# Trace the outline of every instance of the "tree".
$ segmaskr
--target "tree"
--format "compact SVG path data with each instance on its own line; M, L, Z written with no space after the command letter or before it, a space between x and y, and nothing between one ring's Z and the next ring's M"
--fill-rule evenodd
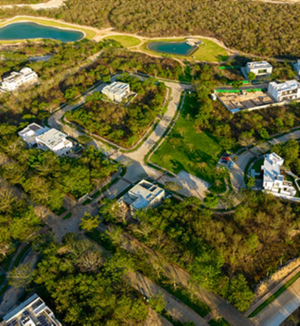
M16 288L24 288L30 283L32 279L33 269L32 265L28 264L20 264L20 265L14 268L8 275L8 279L9 285L10 285Z
M181 136L182 137L184 137L185 132L186 134L187 129L184 127L180 127L177 129Z
M181 144L181 140L178 138L173 137L169 139L169 141L170 145L174 148L172 149L178 148Z
M259 132L261 137L264 139L269 139L269 135L268 131L264 128L262 128Z
M98 228L99 223L98 219L99 217L98 215L94 216L92 216L88 213L86 212L85 211L84 216L81 220L80 227L88 232L89 232L93 231L97 226Z
M253 292L249 289L247 282L245 278L242 274L238 274L238 275L234 277L230 280L228 292L228 297L227 297L229 302L236 306L237 310L244 311L248 309L255 296Z
M246 187L250 189L255 186L255 178L253 177L249 177L251 178L248 178L246 186L248 186Z
M251 72L249 72L247 76L248 80L252 83L252 80L253 82L256 78L256 77L255 73Z
M238 89L242 87L243 86L243 82L239 80L237 80L233 82L232 85L233 88Z
M209 192L211 193L207 193L205 198L204 201L204 205L207 207L212 209L218 206L219 200L217 195L213 193Z
M158 293L158 294L151 296L151 298L149 302L150 307L155 310L158 314L161 314L162 311L166 309L166 303L165 298L161 292Z
M253 132L251 131L245 131L240 134L239 141L240 145L245 146L247 149L248 151L248 146L252 144L255 140L255 138L253 136Z

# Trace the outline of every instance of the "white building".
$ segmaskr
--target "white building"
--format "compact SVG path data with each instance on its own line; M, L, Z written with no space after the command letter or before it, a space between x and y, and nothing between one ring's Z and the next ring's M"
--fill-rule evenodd
M132 216L136 210L148 208L150 207L153 208L157 206L161 203L165 196L165 190L145 180L141 180L140 182L127 192L124 196L119 199L118 204L126 204L130 209Z
M296 99L300 98L300 83L295 80L291 80L283 83L279 83L273 82L269 83L268 88L268 93L278 102L284 101L285 100L289 100Z
M37 81L38 77L38 76L32 69L28 67L25 67L20 70L20 72L12 72L9 76L2 79L1 87L0 90L5 92L9 92L17 90L18 88L24 84L31 82Z
M44 150L50 150L60 156L62 156L70 153L73 147L73 143L69 140L65 138L68 136L64 133L54 128L50 129L46 127L44 128L37 124L33 123L18 133L18 134L28 145L30 147L37 145L38 148Z
M63 325L55 318L55 316L52 311L48 308L43 300L36 294L35 294L21 304L3 317L3 321L0 326L18 326L16 325L25 326L59 326Z
M120 102L130 94L130 85L122 82L113 82L112 84L108 85L103 88L102 93L106 95L112 100L119 103Z
M246 74L248 75L249 72L253 72L256 76L267 76L272 74L272 70L273 68L270 63L269 63L266 61L262 61L260 62L248 62L246 65Z
M300 73L300 61L299 58L295 64L293 64L293 68L295 72L296 72L299 77Z
M280 174L280 168L283 164L285 160L275 153L265 155L264 164L261 168L263 171L263 189L270 192L284 194L282 195L295 196L296 194L296 190L293 186L292 182L284 180L284 176Z

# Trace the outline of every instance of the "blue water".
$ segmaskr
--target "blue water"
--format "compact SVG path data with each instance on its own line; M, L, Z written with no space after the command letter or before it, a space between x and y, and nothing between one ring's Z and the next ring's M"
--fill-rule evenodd
M69 30L65 29L61 29L49 26L46 26L30 22L21 22L19 23L14 23L1 28L0 29L0 40L10 40L33 39L41 38L44 39L50 39L59 40L63 42L72 42L80 40L84 37L84 33L77 31Z
M195 46L192 47L185 42L171 42L155 41L157 42L152 42L148 45L148 49L157 52L162 53L166 53L179 55L186 56L190 55L197 47Z

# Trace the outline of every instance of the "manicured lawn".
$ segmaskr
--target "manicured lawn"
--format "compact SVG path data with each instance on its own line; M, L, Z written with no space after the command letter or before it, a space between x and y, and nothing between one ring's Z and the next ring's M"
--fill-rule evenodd
M147 46L150 43L155 41L172 42L176 42L185 41L185 38L177 39L156 39L150 40L144 43L141 48L144 51L153 54L176 58L191 60L203 61L218 62L224 61L228 59L228 55L225 49L220 46L214 42L206 39L199 39L205 44L201 44L197 50L188 56L183 56L172 54L164 54L149 50Z
M63 219L64 220L69 219L72 215L72 213L70 212L64 216Z
M192 95L187 95L183 107L182 111L171 133L151 158L151 161L165 168L176 174L183 170L209 182L214 184L217 178L214 170L222 152L222 148L219 144L219 140L207 132L206 131L198 132L194 127L194 114L200 109L195 97ZM220 180L218 188L218 192L224 192L225 190L224 180ZM180 144L172 144L172 139L178 138Z
M78 30L83 32L87 35L85 37L88 39L92 39L96 34L96 32L91 29L86 28L72 25L61 22L52 21L44 19L28 17L24 16L26 17L18 17L6 22L0 24L0 28L9 24L22 21L29 21L45 25L56 27L67 28L67 29ZM3 41L1 42L10 43L14 43L15 41Z
M260 159L257 161L255 163L252 168L253 169L258 173L260 173L261 169L262 164L263 166L264 161L263 157L262 159Z
M118 35L113 35L103 38L106 39L111 39L119 42L123 47L128 48L126 47L131 47L136 46L142 42L138 39L138 38L130 36Z
M273 301L291 285L300 277L300 272L293 277L284 285L279 289L271 296L266 300L249 315L248 318L251 318L255 316L261 311L269 304Z
M222 319L218 320L212 319L210 322L209 320L209 325L214 326L230 326L230 325L226 320L222 318Z

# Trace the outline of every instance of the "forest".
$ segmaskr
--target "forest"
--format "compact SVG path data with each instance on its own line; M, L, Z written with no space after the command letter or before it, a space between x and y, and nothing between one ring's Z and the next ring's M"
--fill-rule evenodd
M18 186L29 195L32 202L49 207L53 212L58 211L62 207L63 197L67 194L76 199L77 199L89 192L102 183L117 170L117 165L112 163L104 158L103 154L92 146L86 148L78 159L69 157L61 157L50 151L42 151L36 148L27 149L24 142L16 135L17 127L3 124L0 127L0 135L1 143L0 148L1 162L0 173L3 178L7 180L10 184Z
M159 208L140 211L137 215L140 224L129 224L127 228L134 236L151 248L158 250L166 257L190 271L193 280L208 290L216 292L226 298L240 310L246 310L254 297L249 291L248 284L251 288L261 279L273 272L283 263L298 255L299 235L295 234L294 230L298 230L300 225L299 212L299 207L280 202L272 196L261 193L248 192L242 195L246 203L239 206L232 215L213 215L212 211L200 209L200 202L193 197L179 203L168 199ZM233 280L237 281L241 297L237 302L231 294L230 285ZM110 216L111 221L115 220Z
M68 0L65 6L56 9L35 11L29 8L17 8L0 11L0 17L5 18L23 14L35 16L44 16L63 20L69 22L92 26L99 28L105 28L111 26L123 32L143 34L149 36L161 36L192 35L212 36L221 40L228 46L249 53L267 56L276 56L295 57L300 55L300 50L298 46L298 41L300 34L299 20L300 14L300 5L296 3L291 5L246 1L238 1L226 0L218 1L188 0L183 5L181 0L152 0L148 1L130 0L130 7L127 0L120 0L113 2L109 0Z
M166 92L166 87L164 83L160 83L154 78L149 78L142 81L139 78L131 76L128 74L124 74L118 79L122 82L129 83L131 92L132 91L138 95L128 105L124 103L116 104L106 99L106 96L97 92L86 98L86 102L83 106L76 110L67 112L65 115L68 120L74 122L88 130L89 132L94 133L118 144L127 147L133 146L142 136L158 114L162 111L162 107Z

